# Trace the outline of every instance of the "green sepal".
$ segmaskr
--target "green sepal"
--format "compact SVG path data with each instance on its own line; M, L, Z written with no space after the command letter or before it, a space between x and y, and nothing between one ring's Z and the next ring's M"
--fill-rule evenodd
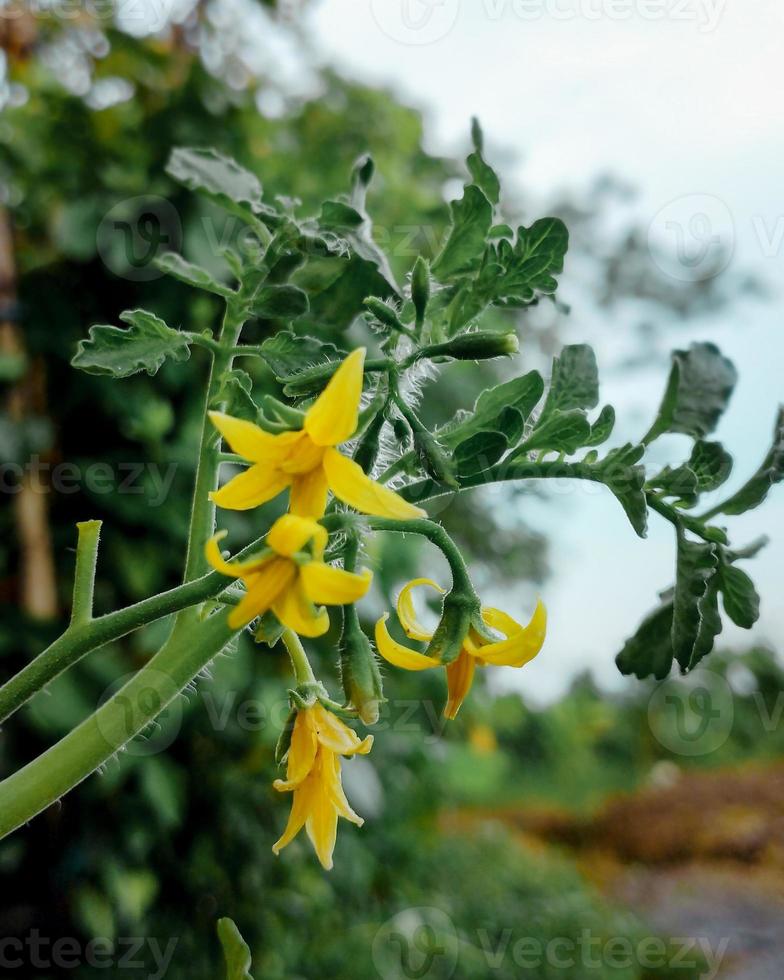
M454 662L461 652L473 618L481 614L479 602L476 596L469 596L462 592L452 590L444 599L441 617L432 638L425 651L425 655L445 665Z
M222 947L226 970L226 980L253 980L251 973L251 955L248 947L233 920L229 918L220 918L217 923L217 932Z
M283 727L276 743L275 752L275 760L278 765L283 763L289 751L291 743L294 727L298 713L298 707L292 707L289 712Z
M378 721L380 705L385 702L382 680L378 662L368 638L358 624L347 618L340 644L340 672L347 709L355 709L361 721L366 725L372 725Z

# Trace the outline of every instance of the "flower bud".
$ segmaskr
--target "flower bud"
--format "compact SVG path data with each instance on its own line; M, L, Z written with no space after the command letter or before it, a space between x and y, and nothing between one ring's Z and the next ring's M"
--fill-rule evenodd
M421 324L424 320L427 307L430 297L430 273L427 261L420 256L416 261L412 271L411 282L411 298L415 308L417 325Z
M384 700L381 675L377 661L369 640L358 625L348 624L341 640L340 663L341 678L347 704L352 705L365 725L376 724L379 716L379 706Z
M519 350L519 344L517 336L513 333L501 333L485 331L478 331L461 335L447 342L426 348L424 352L428 357L445 356L459 360L480 360L516 354Z
M364 300L365 306L371 314L385 326L398 332L406 332L406 329L402 323L393 307L384 301L376 297L369 297Z

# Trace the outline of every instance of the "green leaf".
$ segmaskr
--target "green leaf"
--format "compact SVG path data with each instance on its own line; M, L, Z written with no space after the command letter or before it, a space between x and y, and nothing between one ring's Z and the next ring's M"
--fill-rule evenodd
M495 303L507 306L526 306L535 299L537 293L552 294L558 289L555 276L563 271L564 258L568 249L569 235L565 224L559 218L547 217L536 221L528 228L520 225L514 246L502 239L498 246L497 257L504 270L496 286Z
M224 285L217 282L209 272L202 268L183 259L180 255L170 252L166 252L154 259L154 264L165 273L187 284L216 294L225 298L231 295L232 291Z
M508 448L508 442L506 436L500 432L483 431L476 433L456 446L454 452L458 473L462 476L470 476L483 471L500 459Z
M673 603L672 643L674 656L684 671L692 669L702 618L700 605L705 597L711 582L716 576L719 562L716 545L706 542L689 540L682 529L678 529L678 554L676 568L676 582Z
M697 483L697 492L701 493L714 491L727 480L732 470L733 463L732 456L717 442L706 442L701 440L695 443L688 465L690 469L695 475Z
M688 669L692 670L712 651L715 644L715 639L722 631L722 624L718 602L718 583L715 576L709 583L704 596L698 603L700 619L697 635L692 652Z
M649 480L647 485L652 489L661 491L665 496L691 500L696 498L698 487L698 477L688 464L684 464L674 469L668 466L663 469Z
M217 932L222 947L226 970L226 980L254 980L250 973L251 963L250 951L233 920L229 918L223 918L217 921Z
M589 441L584 444L587 446L597 446L602 444L607 441L615 427L616 417L615 408L611 405L605 405L597 418L591 425L590 436Z
M432 271L435 276L443 281L468 272L477 265L483 251L486 237L491 226L493 210L490 201L478 186L472 184L465 187L463 198L451 204L452 223L447 241L442 251L433 264Z
M340 201L327 201L322 204L319 220L321 226L328 229L355 229L361 227L365 220L362 214L349 205Z
M472 140L474 147L474 151L467 159L467 166L474 182L483 192L492 205L498 204L500 195L500 182L494 170L485 161L483 155L483 135L479 121L475 118L472 122Z
M701 439L714 430L730 399L737 379L737 373L732 363L722 355L716 346L710 343L694 343L688 351L674 351L672 357L673 361L667 388L656 420L643 441L647 444L665 432L683 433Z
M185 361L190 357L189 339L181 333L168 327L160 318L144 310L131 310L121 314L120 319L129 325L129 330L107 325L95 325L90 328L88 339L80 341L71 363L75 367L91 374L123 378L145 370L150 376L156 373L167 358L177 361Z
M760 598L750 577L742 570L733 565L722 564L719 575L723 604L725 611L731 620L738 626L745 629L749 629L759 620L760 610Z
M671 637L673 614L673 605L671 600L665 602L646 617L634 635L626 641L615 662L622 675L633 675L641 680L652 675L658 680L664 680L671 672L673 657Z
M566 411L573 409L593 409L599 402L599 384L598 369L594 351L588 344L566 345L558 357L554 358L550 386L541 417L542 419L555 410Z
M333 361L340 361L347 356L346 351L339 349L334 345L309 336L300 336L286 330L278 332L264 341L259 348L260 353L279 381L284 382L291 380L310 367Z
M249 206L253 212L260 213L265 210L262 200L262 187L257 177L231 159L212 149L177 148L172 151L165 170L171 177L190 189L204 194L222 205L232 204Z
M644 489L645 481L645 468L638 464L644 453L644 447L639 445L627 444L611 451L601 460L590 466L591 478L603 483L611 490L623 507L636 533L643 538L647 536L647 523L648 507Z
M256 294L250 304L250 312L255 316L266 319L284 319L291 320L303 315L309 310L309 304L307 294L301 289L291 285L268 285L261 288Z
M248 373L240 369L233 369L223 375L215 400L216 406L224 404L227 414L258 424L260 420L260 412L251 395L252 387L252 379Z
M711 513L723 513L729 515L739 515L755 508L764 501L771 487L784 479L784 408L780 408L776 422L772 446L761 466L746 484L726 501L714 509Z
M566 411L556 410L545 417L543 421L537 423L535 428L522 444L520 451L542 450L555 451L569 455L575 452L578 448L588 445L591 435L591 426L584 412L578 409L574 409Z
M512 445L520 438L523 425L542 396L544 388L543 378L536 370L484 391L479 395L471 414L440 430L437 435L444 445L454 447L476 433L483 432L502 432Z

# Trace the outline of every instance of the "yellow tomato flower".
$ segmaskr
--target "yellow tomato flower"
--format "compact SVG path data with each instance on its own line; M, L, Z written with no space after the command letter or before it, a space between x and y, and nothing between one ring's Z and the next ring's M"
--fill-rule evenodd
M395 519L410 519L425 516L424 511L407 502L393 491L367 477L358 464L341 454L335 447L351 438L357 429L359 408L362 390L365 348L358 348L344 360L318 398L306 413L302 430L271 434L252 423L218 412L210 412L210 418L234 452L250 461L251 467L209 496L220 508L244 510L256 507L274 498L286 488L290 488L290 512L300 516L318 518L325 513L328 489L341 501L363 513Z
M247 593L228 617L229 627L239 629L271 609L283 625L305 637L321 636L329 629L329 615L322 605L343 605L353 603L367 593L373 575L367 568L359 575L325 564L322 560L328 537L327 530L313 520L286 514L274 523L266 538L268 550L259 557L240 562L228 562L222 557L219 544L226 532L217 533L207 544L206 555L213 568L227 575L243 579ZM312 542L311 555L301 553Z
M546 630L546 610L540 600L529 623L525 628L505 613L495 608L482 607L482 619L488 628L503 635L497 642L490 642L471 627L464 641L461 652L453 662L446 665L448 698L444 712L445 718L454 719L471 687L476 666L492 665L522 667L538 654L544 642ZM386 624L389 615L385 613L375 626L375 638L378 651L389 663L404 669L417 671L442 666L439 661L409 648L393 639L389 633ZM443 595L445 591L430 579L420 578L409 582L400 593L397 605L398 617L406 635L415 641L430 642L433 634L417 621L412 595L414 588L424 585L434 588Z
M365 822L350 807L342 787L340 757L369 753L374 739L371 734L362 740L336 716L317 702L311 706L298 711L294 725L291 742L287 757L287 779L277 779L273 785L280 792L293 792L293 802L288 822L283 834L272 847L275 854L290 843L304 826L322 865L327 871L333 867L332 857L336 840L338 817L343 817L360 826Z

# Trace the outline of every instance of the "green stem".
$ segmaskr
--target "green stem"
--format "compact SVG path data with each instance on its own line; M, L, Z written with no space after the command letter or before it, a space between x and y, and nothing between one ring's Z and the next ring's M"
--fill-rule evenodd
M298 635L289 629L285 629L281 638L289 654L297 685L316 683L316 679L304 649Z
M221 573L213 571L195 580L117 611L71 626L43 652L0 687L0 724L54 679L89 653L139 628L217 596L226 588L227 580ZM258 539L237 555L239 560L257 551L262 539Z
M100 534L102 522L97 520L77 523L78 536L72 606L70 623L72 627L88 622L92 619L94 588Z
M476 594L466 566L459 549L441 525L425 519L399 520L375 517L371 517L366 520L372 530L402 533L412 533L426 537L443 553L449 565L452 576L453 591L462 592L474 597Z
M173 633L158 653L97 711L39 757L0 783L0 839L31 819L77 785L124 747L130 740L144 730L214 658L225 646L236 632L228 627L224 611L202 622L194 622L188 627Z

